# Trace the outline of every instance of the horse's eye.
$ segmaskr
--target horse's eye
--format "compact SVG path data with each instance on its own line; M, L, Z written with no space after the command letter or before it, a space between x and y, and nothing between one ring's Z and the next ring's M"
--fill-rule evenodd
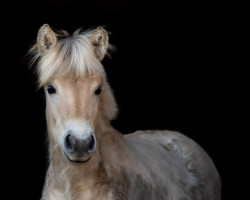
M55 87L51 86L53 85L48 85L47 88L47 90L49 94L53 94L57 92L56 91Z
M102 91L102 85L100 85L95 92L96 95L100 95L100 94Z

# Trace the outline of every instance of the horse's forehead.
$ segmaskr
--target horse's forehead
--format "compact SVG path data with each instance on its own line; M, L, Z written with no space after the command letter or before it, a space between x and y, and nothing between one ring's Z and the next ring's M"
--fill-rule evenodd
M55 83L62 85L67 85L78 84L91 85L93 83L101 83L103 81L103 77L100 75L90 76L80 77L72 75L73 76L64 77L56 79L55 78Z

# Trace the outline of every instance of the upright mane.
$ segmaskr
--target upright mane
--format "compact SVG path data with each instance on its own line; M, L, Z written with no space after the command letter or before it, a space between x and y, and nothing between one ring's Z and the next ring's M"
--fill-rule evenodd
M93 31L92 30L81 33L79 29L71 36L65 31L61 31L56 33L57 39L58 39L57 43L50 48L41 56L41 55L38 49L38 45L36 44L31 48L30 52L33 57L31 62L33 63L37 62L37 68L36 68L39 79L39 87L41 87L53 79L63 77L69 76L73 74L80 78L92 75L98 73L105 73L102 65L95 55L89 37Z

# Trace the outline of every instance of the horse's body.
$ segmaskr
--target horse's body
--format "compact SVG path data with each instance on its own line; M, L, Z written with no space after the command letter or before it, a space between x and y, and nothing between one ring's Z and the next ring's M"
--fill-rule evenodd
M74 200L153 200L220 200L220 183L217 172L212 162L206 153L195 142L183 135L177 132L167 131L138 131L138 132L124 136L123 141L124 143L121 148L126 148L126 154L113 156L120 159L115 161L120 163L115 163L111 160L104 160L106 165L102 165L100 170L102 173L101 178L105 177L105 183L99 182L98 177L95 183L90 187L85 187L85 178L82 179L83 182L79 184L84 186L84 188L75 193ZM61 190L53 187L53 184L46 184L44 191L44 198L41 200L54 200L52 199L68 200L70 195L70 191ZM108 152L114 153L114 149L117 151L119 147L111 146ZM66 186L69 182L65 181L62 185ZM88 172L82 170L82 174L87 174ZM47 179L54 177L49 174ZM114 137L119 133L114 132ZM119 141L123 137L119 135ZM62 175L58 173L59 178Z
M139 192L144 195L142 199L151 199L159 200L164 199L183 200L181 199L189 200L200 199L205 200L220 199L220 196L218 188L220 188L220 184L216 170L208 155L203 150L203 149L192 140L177 132L169 131L139 131L125 137L128 144L132 151L136 156L136 166L140 166L138 171L145 171L135 179L143 177L144 173L149 175L148 185L144 181L145 187L139 191L135 190L135 194ZM134 199L132 196L127 199ZM149 192L145 194L145 190Z
M39 80L40 86L44 87L46 95L46 114L48 127L49 149L49 166L43 191L42 200L220 200L220 182L218 173L213 163L209 157L198 144L180 133L169 131L140 131L124 136L111 127L110 120L114 118L116 111L116 105L110 88L105 78L105 74L100 63L106 53L108 46L108 37L105 30L100 27L93 31L82 34L77 33L71 37L65 32L56 35L48 25L44 25L38 32L38 42L32 50L35 55L35 59L40 59L38 64ZM91 71L84 72L85 68Z

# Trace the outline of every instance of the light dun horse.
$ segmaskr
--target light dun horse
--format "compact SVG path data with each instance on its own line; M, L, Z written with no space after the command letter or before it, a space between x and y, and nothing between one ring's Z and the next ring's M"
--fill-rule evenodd
M116 116L117 108L113 94L107 81L101 61L109 49L108 34L102 27L86 32L77 31L70 37L66 31L56 33L46 24L39 29L37 42L31 50L33 61L37 60L37 69L39 80L39 86L44 88L46 95L46 111L49 145L49 166L42 196L42 200L220 200L220 180L214 164L202 148L193 141L180 133L169 131L138 131L132 134L124 136L110 126L110 121Z

